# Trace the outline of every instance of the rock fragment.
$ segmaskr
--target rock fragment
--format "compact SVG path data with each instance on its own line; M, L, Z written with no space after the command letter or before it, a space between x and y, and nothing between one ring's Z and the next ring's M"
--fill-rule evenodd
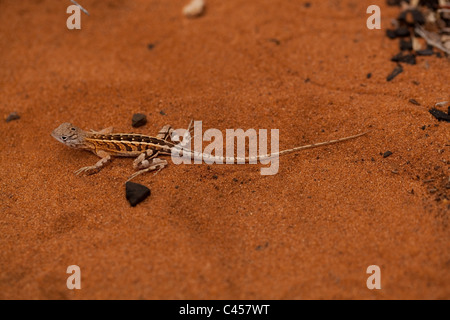
M6 122L10 122L11 121L20 119L20 115L16 112L11 112L7 117L5 120Z
M199 17L203 14L205 7L205 1L203 0L192 0L190 3L183 8L183 13L186 17L191 18Z
M128 181L126 184L126 198L129 202L132 207L134 207L138 204L146 199L151 193L150 189L143 185L135 183Z
M132 127L136 128L144 125L147 123L147 119L145 114L137 113L133 115L132 120Z
M387 81L391 81L397 76L401 73L403 72L403 67L400 65L398 65L387 78Z
M392 155L393 153L391 151L387 151L383 154L383 158L386 158Z
M440 110L434 108L430 110L429 109L430 114L434 116L438 121L443 121L450 122L450 114L448 114Z

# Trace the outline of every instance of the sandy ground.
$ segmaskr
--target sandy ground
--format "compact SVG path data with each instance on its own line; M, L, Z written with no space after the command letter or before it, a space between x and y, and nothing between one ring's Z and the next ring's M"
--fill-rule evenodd
M439 123L426 111L438 101L449 100L450 62L436 57L419 57L417 66L404 65L405 71L390 83L385 78L396 65L388 60L399 51L397 42L385 38L385 31L400 10L381 1L332 0L312 1L308 8L305 1L268 0L250 1L209 1L205 15L198 19L185 19L180 12L187 1L80 0L91 16L82 15L82 30L69 31L66 27L68 1L0 0L0 110L3 117L16 110L22 119L0 124L0 247L0 299L93 299L106 298L161 299L310 299L314 298L387 299L450 299L449 190L444 187L449 175L449 124ZM332 139L371 130L367 136L337 145L310 150L281 158L279 173L274 176L260 176L260 165L171 165L155 176L149 173L135 180L151 188L152 196L133 209L125 199L124 182L133 171L131 159L117 159L96 175L77 177L72 171L96 163L96 155L67 148L49 136L60 123L68 121L88 130L114 126L116 131L155 134L166 123L182 129L192 117L203 122L203 128L280 129L280 149ZM370 31L366 27L366 8L371 4L381 5L383 30ZM66 288L66 267L78 264L82 273L82 290L71 291ZM367 290L367 266L378 265L381 269L382 290ZM138 111L147 114L150 123L138 129L131 128L131 116ZM388 150L394 153L386 159L380 155ZM422 106L407 102L414 97Z

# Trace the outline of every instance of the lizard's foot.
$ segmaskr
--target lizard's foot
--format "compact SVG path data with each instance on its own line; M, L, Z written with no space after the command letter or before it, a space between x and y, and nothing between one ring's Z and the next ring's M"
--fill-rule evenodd
M147 167L131 175L127 181L129 181L133 179L137 176L146 172L158 170L155 174L156 174L160 171L166 166L168 165L167 161L156 158L149 162L148 161Z
M103 151L100 151L96 154L102 158L94 165L81 168L74 172L77 176L84 172L88 175L90 175L98 172L111 158L111 156L107 153Z
M174 130L170 125L165 125L159 132L156 137L160 139L166 140L170 138L171 135Z
M139 155L134 161L133 164L134 169L143 169L148 168L151 164L150 160L151 160L157 157L159 153L160 152L154 152L153 150L149 149Z
M83 167L75 171L75 175L81 175L79 174L85 173L87 175L91 175L96 173L101 169L95 166L89 166L87 167Z

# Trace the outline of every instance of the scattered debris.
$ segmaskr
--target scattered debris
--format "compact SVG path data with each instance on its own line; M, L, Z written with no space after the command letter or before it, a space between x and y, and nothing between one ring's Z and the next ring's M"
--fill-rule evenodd
M186 17L191 18L199 17L203 14L205 7L205 0L192 0L190 3L183 8L183 13Z
M163 117L164 116L167 114L162 110L161 109L160 113Z
M448 101L444 101L442 102L437 103L436 102L435 107L444 107L450 102Z
M392 60L390 61L397 62L403 62L408 64L415 65L416 63L416 57L414 54L410 54L404 55L403 52L401 52L390 59Z
M409 99L409 102L415 105L420 106L422 105L414 99Z
M409 1L399 0L388 0L387 4L391 6L399 6L402 10L398 17L392 24L394 29L390 29L386 31L386 36L391 39L399 39L399 47L401 52L393 57L391 60L398 63L416 64L416 56L434 56L441 57L443 53L432 51L435 47L450 56L450 3L445 0L413 0ZM403 55L403 51L408 51L408 54ZM393 80L389 76L388 81Z
M268 247L269 246L269 242L265 242L265 244L263 245L259 245L255 248L258 252L259 251Z
M147 198L151 194L150 189L143 185L131 182L127 182L126 185L126 198L129 202L132 207L134 207L141 202Z
M154 43L149 43L147 46L148 49L150 50L154 49L155 45Z
M387 81L391 81L397 76L401 73L403 72L403 68L399 63L397 66L387 78Z
M276 45L280 45L281 44L280 40L279 40L275 38L271 38L267 40L276 44Z
M368 73L366 77L368 78L366 79L370 79L372 77L372 73Z
M147 123L147 119L145 114L137 113L133 115L132 120L132 127L136 128L144 125Z
M430 45L439 49L450 55L450 47L446 44L450 44L449 40L444 43L441 40L441 38L437 33L426 31L423 27L419 26L420 27L416 27L415 32L423 38L424 38L426 42ZM442 39L446 39L443 36Z
M10 122L11 121L20 119L20 115L16 112L13 112L9 114L5 120L6 122Z
M403 51L412 51L413 48L412 41L407 41L402 39L400 42L400 50Z
M428 49L421 50L417 50L416 53L418 56L432 56L434 53L432 48L426 48Z
M393 153L391 151L387 151L383 154L383 158L386 158L392 155Z
M435 108L431 108L433 109L429 110L430 114L434 116L438 121L443 121L450 122L450 113L448 114L442 111Z

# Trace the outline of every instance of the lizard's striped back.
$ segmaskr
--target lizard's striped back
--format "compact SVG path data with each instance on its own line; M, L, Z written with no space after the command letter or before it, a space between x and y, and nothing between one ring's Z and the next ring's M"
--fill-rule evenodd
M107 134L89 133L85 138L85 142L91 145L96 150L103 150L116 155L117 156L135 156L149 149L150 149L164 153L170 153L170 149L175 145L171 142L158 138L140 134L125 134L117 133Z

